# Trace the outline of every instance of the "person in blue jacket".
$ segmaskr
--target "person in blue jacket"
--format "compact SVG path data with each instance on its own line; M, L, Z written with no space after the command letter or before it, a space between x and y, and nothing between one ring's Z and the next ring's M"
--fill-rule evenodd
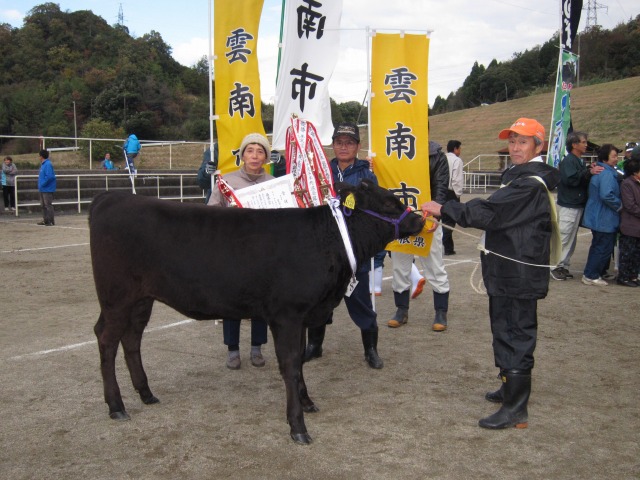
M599 175L591 177L583 219L583 225L592 230L592 240L581 283L597 286L607 286L608 284L602 277L610 262L614 249L620 222L620 211L622 207L618 175L615 169L618 159L619 150L611 144L604 144L598 151L598 165L605 168Z
M125 152L127 166L125 168L129 170L131 174L136 174L137 172L134 164L134 160L138 155L141 149L141 145L136 135L135 134L131 134L124 143L123 148Z
M39 222L38 225L51 226L55 225L53 203L53 194L56 190L56 177L54 169L49 157L49 152L43 148L39 153L39 157L41 164L38 181L38 188L40 197L41 205L43 209L43 221Z
M370 262L366 262L358 268L355 279L359 282L351 295L344 297L345 304L352 320L361 330L365 359L370 367L376 369L383 368L383 362L377 351L378 335L377 314L373 309L369 286L368 274L370 269ZM333 147L336 157L330 163L334 183L341 182L357 185L364 179L368 179L378 184L377 178L371 170L369 161L358 159L357 156L360 146L359 128L354 124L346 123L336 126L333 135ZM322 356L322 345L326 330L326 325L308 329L308 344L304 354L304 362ZM332 323L331 316L326 323Z

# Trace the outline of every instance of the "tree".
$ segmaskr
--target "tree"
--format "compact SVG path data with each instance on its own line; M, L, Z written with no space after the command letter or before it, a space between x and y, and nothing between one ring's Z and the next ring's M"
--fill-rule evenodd
M106 139L111 138L113 139L122 138L122 143L124 143L125 134L123 129L115 127L113 124L102 120L95 119L86 123L82 129L80 136L84 138L102 138ZM121 146L111 141L93 141L91 144L92 159L95 161L104 158L105 153L111 153L114 160L121 158L122 152ZM89 157L89 145L86 144L79 149L84 155L87 160Z

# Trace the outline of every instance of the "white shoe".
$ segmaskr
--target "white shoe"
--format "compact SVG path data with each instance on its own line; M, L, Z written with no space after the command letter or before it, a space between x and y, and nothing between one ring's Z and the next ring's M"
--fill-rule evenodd
M582 279L582 283L586 285L603 286L607 286L608 284L606 281L601 278L593 279L586 278L583 274Z

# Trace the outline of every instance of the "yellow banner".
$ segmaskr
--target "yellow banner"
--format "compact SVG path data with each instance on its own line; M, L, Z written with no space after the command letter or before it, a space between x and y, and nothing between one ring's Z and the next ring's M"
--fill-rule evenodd
M431 199L429 172L428 109L428 63L429 41L427 35L391 34L375 33L372 39L371 82L371 149L374 160L374 171L381 186L390 190L407 206L417 209L422 203ZM432 235L423 232L417 236L400 241L396 240L388 245L386 249L428 257Z
M241 165L238 151L242 140L246 134L255 132L265 134L261 116L261 101L257 51L258 30L264 0L214 0L214 61L215 83L215 113L218 118L216 123L219 152L219 168L223 174L235 170Z

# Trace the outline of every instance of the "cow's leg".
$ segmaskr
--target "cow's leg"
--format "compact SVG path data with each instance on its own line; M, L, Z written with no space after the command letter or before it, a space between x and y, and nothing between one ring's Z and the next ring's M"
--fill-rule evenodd
M287 420L290 426L290 435L295 442L301 444L309 444L312 440L306 429L303 410L300 398L300 390L302 355L302 337L304 330L301 323L290 322L286 329L279 326L274 322L270 322L279 368L286 387L287 411Z
M139 394L142 401L146 404L154 404L160 402L152 393L148 385L148 380L142 363L140 350L143 332L150 318L154 299L143 299L138 302L133 309L131 317L132 319L121 340L125 356L126 362L131 378L134 387Z
M314 413L319 411L319 408L317 407L309 396L305 381L304 382L303 367L304 363L301 358L300 369L300 380L298 385L299 391L298 393L303 410L306 413ZM305 328L302 329L301 344L300 348L304 355L306 345L305 336Z
M108 405L110 418L117 420L128 420L130 418L125 409L117 381L115 370L115 359L117 354L118 346L129 318L121 317L120 324L115 324L106 320L102 311L94 328L94 332L96 335L99 349L105 401Z

